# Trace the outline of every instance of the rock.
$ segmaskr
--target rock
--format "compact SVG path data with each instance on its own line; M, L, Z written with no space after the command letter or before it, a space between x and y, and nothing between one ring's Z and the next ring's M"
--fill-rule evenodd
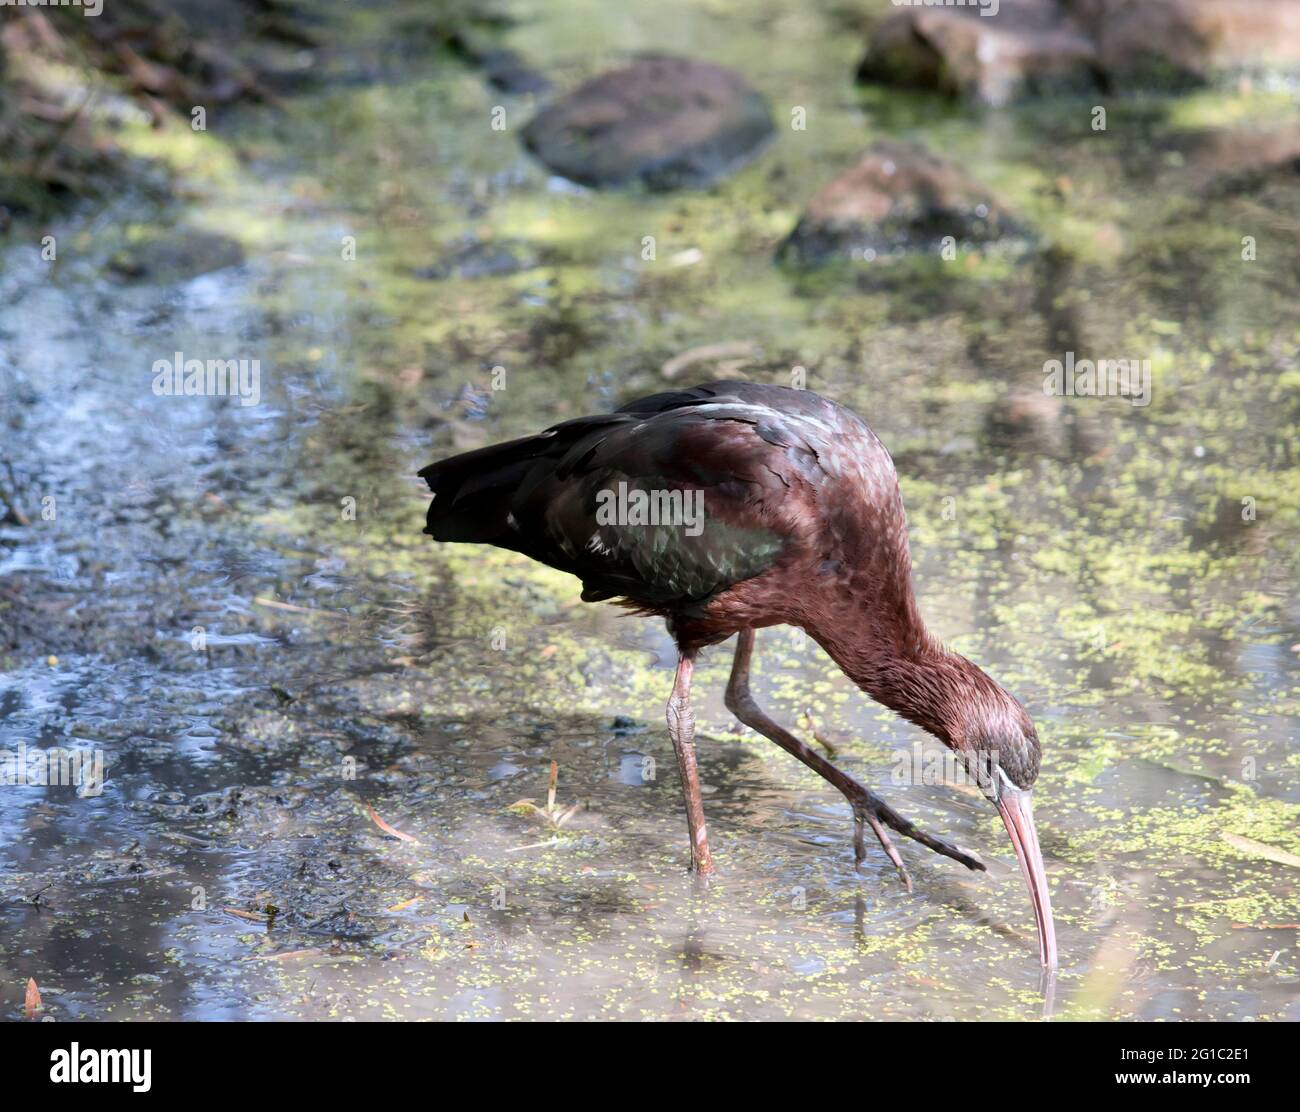
M1112 86L1122 89L1127 86L1200 83L1222 73L1284 69L1295 70L1300 63L1300 0L1146 0L1136 4L1118 0L1065 0L1095 40L1102 65Z
M859 67L858 80L937 90L975 102L998 106L1025 96L1104 85L1109 89L1199 83L1226 72L1296 70L1300 63L1300 0L1001 0L997 7L908 5L896 7L873 26L866 54Z
M231 238L215 233L182 228L148 236L119 250L108 262L109 269L120 278L129 281L146 281L159 284L184 281L200 275L240 264L245 260L241 244Z
M959 243L985 243L1021 231L983 189L965 177L954 165L912 145L890 141L876 144L855 165L828 183L814 196L794 230L778 250L778 256L812 264L836 258L873 258L890 253L938 251L945 236L951 236Z
M486 277L499 277L531 269L539 265L538 254L526 244L513 241L485 241L471 237L459 243L440 260L428 267L419 269L414 272L417 277L439 280L455 277L469 280Z
M751 159L775 132L767 102L732 71L713 64L666 56L651 56L591 80L539 113L524 129L524 143L531 152L556 173L584 185L601 188L641 185L654 190L704 186Z
M999 106L1021 97L1057 91L1088 89L1097 85L1096 48L1077 21L1054 0L1001 0L994 15L992 7L896 7L873 27L868 48L856 74L861 81L937 90L979 103Z
M512 94L544 93L550 89L550 82L544 75L527 64L515 51L503 48L480 51L475 59L491 85L498 90Z
M1176 172L1182 180L1191 182L1199 193L1214 196L1250 194L1272 180L1300 185L1300 126L1292 124L1269 128L1243 127L1193 133L1174 148L1180 162Z

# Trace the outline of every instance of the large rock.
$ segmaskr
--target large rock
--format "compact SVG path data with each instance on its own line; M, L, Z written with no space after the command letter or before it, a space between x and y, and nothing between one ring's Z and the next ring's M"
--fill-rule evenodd
M1202 82L1220 73L1261 70L1295 70L1300 63L1300 0L1142 0L1141 4L1120 0L1066 0L1097 44L1099 57L1109 80L1115 86Z
M524 129L524 144L551 170L581 184L603 188L640 184L655 190L703 186L752 158L775 131L766 101L735 73L717 65L656 55L595 78L541 112Z
M1027 95L1093 87L1097 80L1096 48L1077 21L1054 0L1001 0L995 15L980 15L993 7L896 7L873 27L866 55L859 66L858 80L937 90L979 103L998 106Z
M1001 105L1022 97L1101 84L1113 89L1203 82L1226 72L1300 70L1300 0L1003 0L994 8L914 5L895 7L874 25L858 74L859 80L936 90L979 103Z
M779 249L779 257L811 264L836 259L871 259L895 253L938 251L949 235L959 244L984 243L1021 231L984 190L967 178L952 164L911 145L889 141L875 144L857 163L824 186L812 199L796 227Z

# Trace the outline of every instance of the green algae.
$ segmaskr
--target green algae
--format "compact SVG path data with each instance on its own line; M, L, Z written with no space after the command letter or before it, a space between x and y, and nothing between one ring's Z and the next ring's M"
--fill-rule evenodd
M662 718L673 648L658 625L578 601L575 581L508 552L435 544L420 534L425 497L412 473L430 459L664 387L663 362L700 343L749 338L757 352L737 374L786 383L793 368L870 419L899 461L923 608L933 628L1025 700L1045 742L1037 811L1058 914L1067 1016L1293 1018L1295 937L1269 927L1298 919L1295 870L1244 856L1221 833L1298 851L1294 594L1300 534L1293 278L1268 258L1243 267L1238 234L1252 214L1236 199L1191 198L1147 148L1196 130L1295 114L1273 95L1187 98L1115 108L1106 139L1090 133L1083 101L984 115L924 98L846 86L859 44L818 12L710 4L684 44L665 28L687 9L634 6L625 22L592 2L537 16L511 31L511 44L567 86L642 46L677 47L741 67L782 112L806 104L811 124L711 191L656 198L557 191L486 115L503 97L451 58L413 59L399 79L320 89L294 102L291 126L258 109L202 136L129 129L123 142L181 177L187 223L238 238L250 258L237 319L269 334L258 346L282 423L275 453L252 441L253 468L212 482L233 515L167 509L251 557L257 585L239 588L239 629L277 639L275 649L216 650L246 695L221 695L215 779L255 786L234 803L226 781L191 799L225 809L183 828L229 862L229 907L264 898L287 911L271 931L184 910L197 867L189 849L149 849L148 867L182 872L141 882L136 900L169 968L254 1015L344 1018L1034 1018L1041 1014L1029 905L994 813L952 787L889 783L889 770L918 734L867 700L808 641L779 630L761 632L755 685L777 718L795 725L810 705L849 769L926 827L980 849L993 868L979 877L902 845L918 891L908 898L882 858L853 870L849 813L836 793L766 741L734 728L721 702L727 650L707 654L697 678L706 807L721 877L703 893L683 875L684 830ZM999 253L808 277L771 266L772 252L814 189L876 137L913 138L966 164L1068 261L1050 289L1038 257ZM1070 342L1083 352L1151 359L1151 406L1110 398L1044 399L1042 365ZM47 999L99 1016L192 1014L204 1005L100 973L49 969ZM465 235L531 244L541 265L505 276L435 281L415 275ZM41 866L5 878L18 898L43 885L120 938L138 923L117 906L92 909L81 879ZM541 794L550 759L580 812L559 842L509 805ZM347 9L340 25L366 51L389 31L373 12ZM1048 403L1011 437L997 431L1018 394ZM182 630L208 600L187 587L167 616ZM71 661L74 632L54 624L38 646ZM420 846L387 840L367 818L362 799ZM186 695L164 688L149 700L185 715ZM105 359L134 374L132 335ZM259 609L253 595L323 613ZM358 759L357 781L339 780L342 756ZM773 25L800 49L770 51ZM508 117L523 122L534 105L509 99ZM120 237L152 215L128 209ZM100 869L130 868L106 850ZM93 721L112 745L133 743ZM271 679L295 699L279 707Z

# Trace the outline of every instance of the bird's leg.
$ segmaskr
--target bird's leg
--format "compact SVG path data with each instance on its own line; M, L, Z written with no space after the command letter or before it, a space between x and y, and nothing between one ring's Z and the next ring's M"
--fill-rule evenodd
M692 656L682 655L679 659L672 693L667 706L667 721L678 764L686 809L691 848L692 869L700 876L711 874L714 869L708 844L694 744L695 717L689 699L694 660Z
M865 856L865 827L869 825L910 890L911 882L899 855L886 831L885 826L973 869L984 870L984 864L967 852L922 830L896 812L882 799L791 734L768 716L755 702L749 688L749 672L755 638L754 629L739 632L735 659L726 694L726 704L741 722L778 744L839 789L852 806L855 822L855 858L859 865Z

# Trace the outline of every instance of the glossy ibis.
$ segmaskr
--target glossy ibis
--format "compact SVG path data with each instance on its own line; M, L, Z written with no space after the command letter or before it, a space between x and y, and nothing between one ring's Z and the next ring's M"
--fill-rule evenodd
M923 831L768 716L750 694L749 673L756 628L781 624L802 628L867 694L938 738L965 762L1005 823L1033 900L1042 964L1054 969L1056 950L1050 898L1030 802L1040 763L1040 740L1023 706L975 664L943 647L926 629L914 598L906 521L892 457L870 428L851 411L812 392L748 383L723 382L643 397L611 413L565 421L539 434L450 457L420 471L433 493L425 531L440 541L484 543L515 551L581 578L583 601L616 600L638 612L664 616L680 653L666 715L684 792L693 868L704 875L713 870L697 772L690 690L694 662L701 649L737 635L737 647L725 703L738 718L807 764L846 796L855 818L855 857L860 864L868 825L910 889L910 880L886 827L977 870L984 864L960 848Z

